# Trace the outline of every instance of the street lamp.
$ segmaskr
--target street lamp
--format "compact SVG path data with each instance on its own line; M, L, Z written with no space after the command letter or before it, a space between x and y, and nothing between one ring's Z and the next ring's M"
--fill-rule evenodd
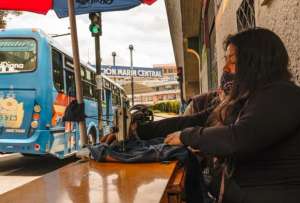
M133 49L134 49L133 45L129 45L130 54L131 70L131 88L132 102L132 106L134 106L134 90L133 81L134 83L133 78L133 56L132 52L133 54Z
M113 66L117 65L116 64L115 61L116 63L115 59L117 55L116 52L112 52L113 62Z

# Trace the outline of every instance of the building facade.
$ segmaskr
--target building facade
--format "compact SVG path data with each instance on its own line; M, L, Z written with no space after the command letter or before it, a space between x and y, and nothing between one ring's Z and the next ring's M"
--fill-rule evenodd
M170 100L180 100L180 95L179 84L177 80L177 68L175 64L156 64L151 68L134 67L132 70L130 67L116 66L102 66L102 73L118 83L123 86L128 97L131 101L132 96L131 89L131 76L133 76L134 86L134 104L143 104L152 105L158 102Z
M290 59L290 69L293 74L295 81L300 82L300 39L300 0L237 0L233 1L227 0L223 0L220 4L217 10L215 23L216 27L216 45L217 53L218 71L220 76L224 64L224 60L222 56L224 56L224 50L222 46L222 42L228 34L232 34L241 30L244 28L257 26L267 28L278 34L283 41L288 51Z
M175 64L155 64L152 68L162 69L162 77L156 80L152 80L146 79L142 81L135 81L134 86L135 87L134 94L134 100L135 104L143 104L152 105L158 102L166 101L171 100L180 100L180 91L179 84L177 80L177 68ZM131 90L128 82L125 86L125 90L128 90L127 94L130 99L132 98Z
M278 34L284 42L288 50L290 61L290 68L296 82L300 83L300 58L298 53L300 53L300 14L300 4L299 0L188 0L165 0L166 7L177 66L183 66L184 70L184 96L187 100L194 95L202 93L217 88L224 64L224 52L223 42L229 34L233 34L244 29L258 26L267 28Z
M153 84L149 84L148 87L151 88L151 91L147 91L141 92L134 94L134 100L135 104L142 104L151 105L155 104L159 102L171 100L179 100L180 98L180 94L179 85L177 81L172 81L168 82L158 82ZM131 93L127 96L131 99Z

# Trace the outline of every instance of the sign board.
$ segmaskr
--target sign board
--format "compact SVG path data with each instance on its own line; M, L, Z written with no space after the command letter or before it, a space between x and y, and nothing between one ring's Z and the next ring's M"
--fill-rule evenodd
M75 14L77 15L95 12L117 11L123 10L127 10L131 8L135 7L141 4L141 0L76 0L75 3ZM54 0L54 9L56 13L59 18L66 17L68 16L68 5L66 0Z
M163 76L163 72L161 68L153 68L137 67L133 67L133 69L130 68L132 67L122 66L102 66L101 69L102 74L106 75L107 76L112 76L129 77L133 76L134 77L141 77L156 78L160 78Z

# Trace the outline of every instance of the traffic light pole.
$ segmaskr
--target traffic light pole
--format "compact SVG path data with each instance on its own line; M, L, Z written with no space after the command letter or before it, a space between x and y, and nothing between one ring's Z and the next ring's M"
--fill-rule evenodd
M95 41L95 51L96 69L96 74L100 76L101 74L101 56L100 39L100 35L102 34L96 34L98 35L94 35ZM99 133L102 137L103 133L103 128L102 113L103 115L102 106L102 88L99 88L96 95L97 96L98 110L98 127ZM100 24L101 22L101 12L100 14Z

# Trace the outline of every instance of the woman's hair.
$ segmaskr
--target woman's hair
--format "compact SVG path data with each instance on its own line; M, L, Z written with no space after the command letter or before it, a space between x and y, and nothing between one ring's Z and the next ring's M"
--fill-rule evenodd
M234 80L232 89L228 98L216 109L218 116L217 115L219 121L224 124L225 117L236 111L239 105L238 104L246 100L250 96L254 94L256 90L276 81L288 81L291 79L291 75L288 69L289 57L286 49L281 39L274 33L268 29L260 28L254 28L238 33L227 38L225 44L227 47L230 43L235 46L237 51L236 75Z

